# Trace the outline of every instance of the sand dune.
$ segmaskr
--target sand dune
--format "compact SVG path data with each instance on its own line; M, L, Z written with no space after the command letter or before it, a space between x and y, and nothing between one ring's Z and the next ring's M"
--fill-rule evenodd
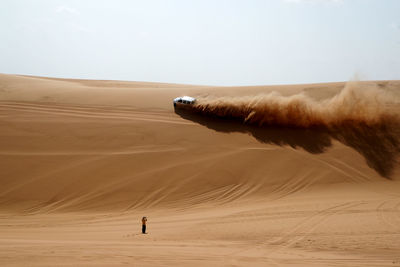
M135 264L141 266L174 265L184 266L225 265L255 266L292 265L318 266L355 265L386 266L400 265L400 220L399 113L400 81L317 84L289 86L219 87L136 82L76 80L9 75L0 75L0 241L0 265L20 265L106 265ZM171 100L178 95L191 95L199 98L198 113L174 110ZM140 235L140 217L148 216L149 235ZM288 105L294 107L288 118ZM285 123L276 123L279 117Z

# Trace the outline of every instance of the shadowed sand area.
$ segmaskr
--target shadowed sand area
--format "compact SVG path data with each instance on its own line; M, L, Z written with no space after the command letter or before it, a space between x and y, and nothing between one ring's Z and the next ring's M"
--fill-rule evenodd
M307 127L293 127L289 125L257 125L245 123L239 119L214 116L207 111L202 114L173 109L172 100L176 96L189 95L215 103L213 99L252 97L276 91L285 98L301 94L319 104L333 98L346 87L346 83L338 83L280 86L222 87L115 81L70 80L0 74L0 266L113 266L127 264L137 266L356 266L400 266L400 222L399 113L400 81L356 82L357 90L375 90L391 101L380 102L379 111L389 115L384 121L378 120L355 123L351 120ZM148 235L140 235L142 215L148 217Z

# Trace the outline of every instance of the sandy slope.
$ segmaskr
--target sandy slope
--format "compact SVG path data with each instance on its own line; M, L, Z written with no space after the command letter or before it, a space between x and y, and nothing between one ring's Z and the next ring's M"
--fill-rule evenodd
M287 96L302 92L317 100L331 98L344 87L343 83L284 86L232 87L212 87L136 82L72 80L6 75L0 75L0 251L0 265L97 265L109 266L135 263L139 266L170 265L188 266L221 265L259 266L264 265L302 265L306 266L347 265L387 266L400 265L400 172L397 149L389 149L384 136L376 136L372 131L365 136L343 136L315 130L272 127L267 128L247 127L237 123L174 112L171 99L182 94L225 96L255 95L276 90ZM362 87L378 87L399 97L400 81L358 83ZM140 235L140 218L145 215L149 218L149 235ZM400 109L394 105L393 113Z

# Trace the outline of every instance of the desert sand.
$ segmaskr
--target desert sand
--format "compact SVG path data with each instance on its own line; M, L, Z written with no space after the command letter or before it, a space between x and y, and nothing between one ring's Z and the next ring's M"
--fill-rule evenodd
M224 87L138 82L61 79L0 74L0 266L116 266L121 265L144 266L400 266L400 199L399 130L397 118L400 113L400 81L381 81L271 86ZM331 114L325 125L276 125L263 119L249 126L246 122L210 116L210 111L201 113L175 112L172 103L174 97L185 95L197 97L208 108L220 105L218 116L236 110L231 100L246 99L245 107L259 106L258 96L264 95L269 102L270 92L278 92L283 101L299 94L322 108L347 88L348 93L342 103L344 107L365 107L360 116L369 115L356 127L351 117L339 119ZM141 234L141 216L148 217L147 234Z

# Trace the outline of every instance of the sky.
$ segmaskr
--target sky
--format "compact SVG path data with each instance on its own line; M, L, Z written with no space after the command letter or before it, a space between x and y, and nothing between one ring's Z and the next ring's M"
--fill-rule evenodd
M69 78L126 80L208 85L266 85L347 81L357 77L364 80L400 79L400 1L396 0L178 0L148 0L144 1L128 0L2 0L0 11L0 73L32 75Z

